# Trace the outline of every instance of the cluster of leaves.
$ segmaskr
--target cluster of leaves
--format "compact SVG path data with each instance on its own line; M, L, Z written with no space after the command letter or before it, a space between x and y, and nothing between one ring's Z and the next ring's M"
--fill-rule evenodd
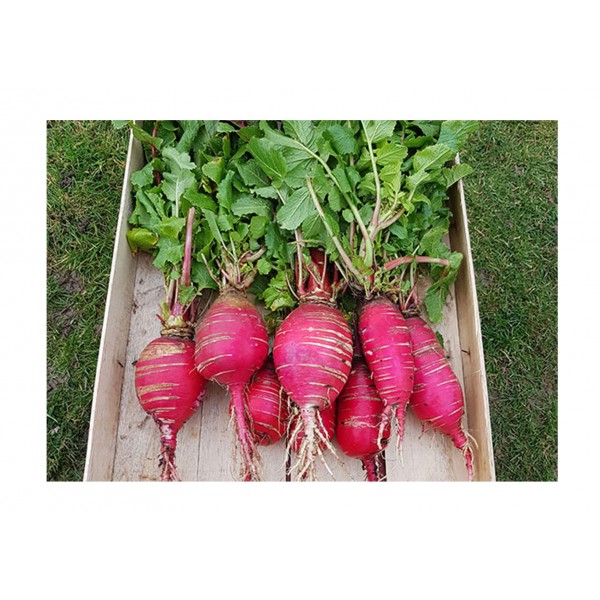
M385 262L401 256L425 256L448 261L448 266L434 264L427 268L427 275L432 279L425 301L430 318L439 322L450 284L455 280L462 256L451 251L443 241L448 231L451 216L446 204L448 188L472 170L467 164L450 164L468 137L478 126L477 121L283 121L278 129L261 120L259 127L262 137L252 141L250 149L281 199L275 219L283 231L298 231L304 247L321 246L336 263L351 288L368 296L374 293L407 295L411 281L380 268Z
M193 237L194 252L191 267L191 288L186 293L191 296L205 290L232 286L250 290L262 297L270 279L273 289L279 285L281 293L270 303L273 308L293 307L295 302L285 279L293 248L288 245L274 219L278 198L276 191L247 148L254 143L259 130L252 122L206 121L172 121L146 122L141 126L130 121L115 122L116 126L129 126L135 136L143 142L147 161L142 169L132 174L131 180L135 201L127 236L132 252L143 250L153 255L155 266L162 270L167 282L180 276L183 256L186 216L190 207L197 209Z
M297 255L308 261L309 247L321 247L335 264L355 295L390 294L401 298L409 294L416 266L409 264L388 272L382 265L395 258L425 256L446 261L446 265L430 264L421 272L432 279L424 302L432 321L439 321L450 283L455 279L462 257L444 244L451 216L446 204L448 188L471 171L468 165L451 163L470 133L478 127L476 121L161 121L140 126L130 121L117 124L130 126L146 149L147 165L131 177L136 200L128 238L133 251L140 249L153 253L155 265L163 270L167 279L180 276L186 211L193 205L202 217L195 222L192 270L194 292L230 285L252 290L272 312L290 309L297 303L292 291ZM403 269L413 269L410 277L404 277Z

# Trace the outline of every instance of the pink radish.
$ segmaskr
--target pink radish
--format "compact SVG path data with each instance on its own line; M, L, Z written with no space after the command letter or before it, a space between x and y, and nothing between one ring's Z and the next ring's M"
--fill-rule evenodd
M464 401L462 389L435 334L427 324L419 316L409 316L407 320L412 343L415 366L415 379L414 388L410 401L411 410L424 423L424 428L428 425L450 437L455 445L464 455L469 482L473 479L473 458L471 449L462 427L461 422L464 412Z
M378 394L372 379L371 373L363 357L355 356L348 380L336 402L337 406L336 423L336 439L341 449L347 456L360 459L367 476L367 481L385 481L385 472L381 473L381 465L385 465L381 449L386 447L390 433L390 425L388 421L384 426L383 433L380 440L379 429L383 416L384 404Z
M173 296L168 299L169 313L167 317L159 317L163 324L161 337L150 342L142 352L135 366L135 384L137 397L143 409L152 416L160 432L161 450L159 465L162 469L161 481L177 481L179 478L175 464L175 454L177 442L177 434L187 419L191 417L198 408L205 389L205 381L195 370L194 363L193 322L189 321L192 306L183 307L178 300L177 286L175 286ZM181 284L187 286L190 282L191 250L191 241L194 212L192 207L188 214Z
M318 455L324 461L319 441L325 442L326 447L335 454L333 447L326 437L321 424L321 411L332 405L346 382L351 367L352 353L352 335L347 322L332 300L333 292L326 270L326 261L323 251L312 249L308 286L304 288L302 276L298 275L298 290L301 304L288 315L278 329L274 338L273 358L277 374L282 386L292 402L300 409L301 426L293 429L289 444L293 447L300 430L304 433L298 452L299 456L297 463L292 469L298 468L298 479L315 479L315 461Z
M367 303L360 312L358 326L363 355L373 376L373 380L378 393L384 404L384 408L378 436L380 441L384 436L384 430L389 424L394 414L398 425L398 444L402 443L404 431L405 413L413 388L414 372L414 362L409 331L404 317L398 306L385 297L379 297Z
M251 420L251 431L255 442L259 445L267 446L275 443L283 437L287 429L289 418L288 401L278 380L272 360L270 357L261 368L257 371L247 389L247 405Z
M263 318L255 306L249 301L244 293L233 288L226 288L206 312L197 327L196 333L195 362L198 372L205 378L228 388L231 398L231 410L236 431L236 439L240 447L242 459L242 478L246 480L259 480L258 466L259 462L254 441L248 423L248 411L244 396L245 387L267 358L269 347L267 332Z

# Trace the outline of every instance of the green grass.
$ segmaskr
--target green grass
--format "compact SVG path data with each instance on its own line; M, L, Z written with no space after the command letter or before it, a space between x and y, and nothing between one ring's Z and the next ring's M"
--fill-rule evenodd
M490 401L497 476L499 480L557 480L557 126L556 122L484 121L462 156L476 171L464 180L478 290ZM91 400L126 152L127 131L114 131L108 122L51 122L48 131L48 480L82 480Z
M63 481L82 480L93 387L111 262L127 147L127 131L114 131L109 121L86 122L49 121L47 131L47 315L48 319L47 336L47 479Z
M557 152L557 121L483 121L479 131L470 141L461 159L474 167L475 172L464 181L481 317L497 474L497 480L524 481L557 480Z

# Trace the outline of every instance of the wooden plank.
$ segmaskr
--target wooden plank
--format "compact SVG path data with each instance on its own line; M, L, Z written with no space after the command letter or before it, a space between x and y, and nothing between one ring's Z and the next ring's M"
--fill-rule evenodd
M449 204L454 216L450 231L451 244L453 249L461 252L464 256L463 263L456 280L456 301L459 329L459 335L464 375L464 388L467 413L468 431L475 438L474 457L475 478L480 481L495 481L495 473L489 405L479 311L464 192L461 180L450 191L450 200Z
M84 478L85 481L106 481L111 479L118 421L121 388L123 380L128 331L131 312L131 304L136 263L129 249L126 238L127 220L131 211L131 173L143 166L143 154L141 146L131 135L129 141L127 161L126 165L111 268L93 395Z

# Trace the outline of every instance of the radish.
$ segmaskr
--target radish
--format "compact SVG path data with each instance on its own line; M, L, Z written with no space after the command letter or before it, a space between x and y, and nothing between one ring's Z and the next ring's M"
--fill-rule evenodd
M382 450L387 444L391 429L388 421L384 426L381 440L379 430L385 405L378 395L368 367L363 358L355 355L348 380L336 402L337 406L336 423L336 438L341 449L347 456L360 459L368 481L385 481L385 471L381 472L381 465L386 465L382 455Z
M358 327L363 354L373 376L373 381L378 394L383 401L384 407L378 433L379 444L381 445L385 430L394 415L398 426L398 445L402 443L404 431L405 413L413 388L414 372L414 362L409 331L404 317L398 306L386 297L378 297L364 305L360 311Z
M410 399L411 410L423 422L424 430L428 424L434 429L450 437L455 446L463 453L469 481L473 480L473 460L472 451L462 427L461 422L464 412L464 400L461 386L446 357L444 351L432 329L418 316L409 316L407 322L412 342L415 365L415 378L414 389Z
M205 379L213 381L228 389L231 397L231 404L230 408L242 457L242 478L246 480L259 480L259 459L256 453L256 447L248 422L248 409L244 396L244 390L253 375L263 364L267 358L269 347L267 331L262 317L256 307L251 303L243 292L233 287L223 289L219 296L206 312L197 327L195 338L195 363L197 370Z
M159 316L163 326L160 337L150 342L142 352L135 366L135 384L137 397L143 409L152 416L160 432L161 449L159 465L162 469L161 481L178 481L179 478L175 464L175 455L177 440L177 434L187 419L191 417L199 406L205 390L205 381L194 369L193 323L190 319L193 305L183 306L178 299L178 284L172 288L173 293L168 301L169 315ZM194 216L194 209L190 208L188 215L184 257L180 284L188 287L190 280L191 250L191 239Z
M323 251L312 248L309 268L308 285L304 287L301 261L298 265L298 294L301 302L299 306L289 313L277 330L274 339L273 358L277 375L283 388L293 403L299 408L301 424L292 431L289 443L293 448L301 430L304 434L298 449L299 459L292 469L298 468L298 479L315 479L315 462L317 455L324 461L319 441L335 454L335 450L326 436L322 422L321 411L332 406L347 380L351 368L352 352L352 337L350 329L340 310L334 304L334 291L326 271L327 264Z
M270 357L254 376L247 390L247 406L251 421L251 431L254 441L259 445L267 446L275 443L281 439L287 430L289 418L288 402L276 374L272 359Z

